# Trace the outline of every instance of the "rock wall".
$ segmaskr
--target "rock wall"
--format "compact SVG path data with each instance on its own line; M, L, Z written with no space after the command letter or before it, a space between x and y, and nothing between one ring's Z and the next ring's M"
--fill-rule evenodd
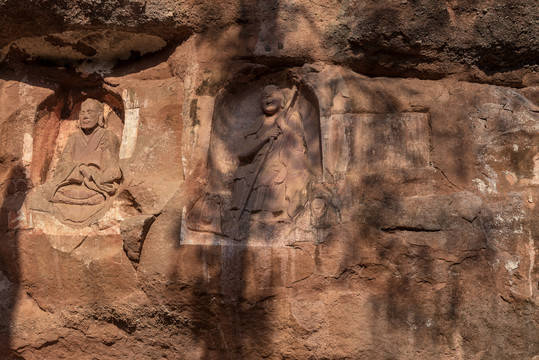
M532 2L454 1L225 1L221 2L167 1L27 1L0 0L0 357L8 359L244 359L536 359L539 355L539 209L539 86L538 66L539 18ZM102 107L88 108L87 99L98 100Z

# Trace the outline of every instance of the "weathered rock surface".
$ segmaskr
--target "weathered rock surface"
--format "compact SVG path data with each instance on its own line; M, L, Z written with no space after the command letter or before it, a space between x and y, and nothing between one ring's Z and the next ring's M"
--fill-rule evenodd
M532 1L511 2L351 1L270 2L258 1L0 1L0 359L121 359L535 359L539 354L539 144L539 95L538 80L539 19ZM62 165L61 153L77 127L81 102L90 97L104 103L104 125L121 139L117 155L123 177L110 209L88 227L76 228L63 224L48 210L43 191ZM294 185L304 196L300 213L287 218L278 208L271 211L233 208L240 169L268 165L255 158L271 158L271 147L261 147L242 157L237 155L253 137L262 136L265 123L251 131L255 119L271 120L271 111L260 105L260 93L270 83L280 87L272 99L284 109L289 102L302 122L292 133L288 127L294 120L284 116L275 141L283 156L299 151L281 164L272 184ZM278 137L296 134L302 141L281 144ZM309 170L309 181L295 174Z

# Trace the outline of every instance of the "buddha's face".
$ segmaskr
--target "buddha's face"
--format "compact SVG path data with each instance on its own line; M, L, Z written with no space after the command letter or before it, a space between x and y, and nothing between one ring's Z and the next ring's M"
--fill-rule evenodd
M100 105L93 101L86 101L81 105L81 109L79 113L79 120L80 128L85 131L90 131L96 128L99 124L103 116L103 113L99 106Z
M274 115L281 108L283 99L281 94L278 89L271 89L267 90L265 89L262 94L261 102L263 111L268 115Z

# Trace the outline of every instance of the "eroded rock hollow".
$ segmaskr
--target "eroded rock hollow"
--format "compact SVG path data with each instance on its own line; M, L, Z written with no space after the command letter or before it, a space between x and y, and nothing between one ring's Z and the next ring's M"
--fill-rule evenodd
M0 0L0 359L539 359L539 350L539 120L539 17L533 1L254 1L38 1Z

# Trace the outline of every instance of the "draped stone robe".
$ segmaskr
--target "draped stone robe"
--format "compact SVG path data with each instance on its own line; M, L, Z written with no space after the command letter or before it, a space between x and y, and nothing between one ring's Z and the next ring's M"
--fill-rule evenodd
M62 222L74 226L85 226L95 221L107 211L111 204L111 197L116 194L122 178L122 173L119 167L119 141L114 133L99 126L92 134L87 135L80 129L70 136L60 158L53 178L46 191L46 198L54 204L56 217Z
M310 176L306 145L300 112L292 110L276 125L266 121L267 115L261 115L246 134L245 139L258 138L271 126L279 126L282 132L274 141L270 149L268 141L256 154L252 154L247 158L240 158L240 165L235 174L232 209L240 209L248 196L248 189L251 183L256 181L250 195L245 209L250 212L265 211L277 213L283 211L292 219L304 205L306 196L306 185ZM255 180L256 171L269 150L268 156Z

